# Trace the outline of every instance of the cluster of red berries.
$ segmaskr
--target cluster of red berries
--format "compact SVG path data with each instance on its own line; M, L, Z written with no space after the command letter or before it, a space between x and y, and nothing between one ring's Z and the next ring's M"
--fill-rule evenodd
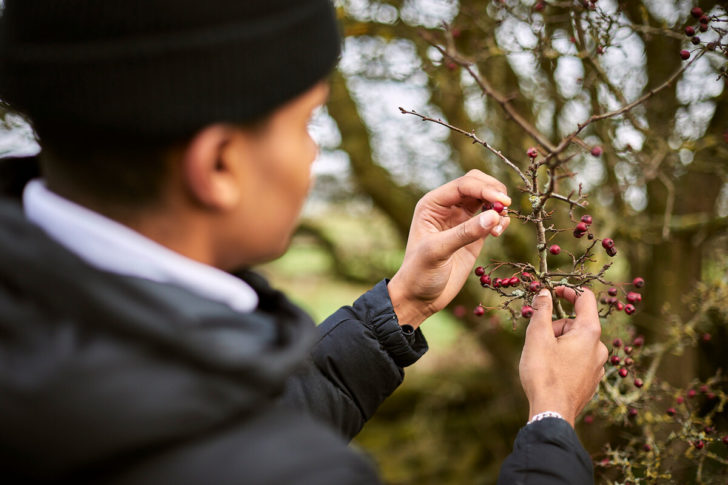
M685 35L690 38L693 45L699 45L701 41L700 37L696 35L697 31L704 32L708 30L710 19L703 11L700 7L694 7L691 11L691 15L698 20L697 26L689 25L685 27ZM683 60L689 59L691 54L688 50L684 49L680 51L680 55ZM707 47L710 50L714 50L716 46L715 43L709 43Z
M632 356L635 348L641 348L644 344L644 337L638 336L633 339L631 345L625 345L621 338L616 338L612 341L613 353L609 360L610 364L614 366L621 366L618 371L618 375L622 378L626 378L629 374L634 364L634 360ZM640 377L635 377L633 383L635 387L640 388L644 386L644 381ZM636 414L636 408L633 413L630 408L630 417L634 417ZM620 349L624 353L624 357L619 356Z
M527 272L521 272L520 277L516 275L505 278L493 278L490 274L486 274L485 267L479 266L474 269L474 274L478 277L482 287L502 288L517 287L523 284L526 290L532 293L537 293L541 288L541 283L533 278L531 274ZM533 308L528 305L524 305L521 310L521 315L525 318L530 318L533 314ZM479 304L474 310L475 316L483 316L486 310Z
M483 205L482 210L486 211L487 210L494 210L497 214L502 214L505 208L505 207L501 202L497 201L493 202L485 201Z
M606 304L618 311L624 310L626 314L631 315L635 313L636 309L636 305L642 301L642 294L634 291L630 291L626 293L627 304L625 304L617 298L619 291L617 287L610 287L607 291L607 296L603 296L600 301L604 304ZM640 277L633 278L632 285L636 288L642 288L645 283L644 279Z

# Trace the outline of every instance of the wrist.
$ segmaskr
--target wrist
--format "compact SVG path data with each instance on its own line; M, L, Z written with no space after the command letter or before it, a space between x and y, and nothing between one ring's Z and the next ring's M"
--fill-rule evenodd
M400 326L405 325L409 325L416 329L423 322L432 314L427 311L427 305L419 301L413 299L405 292L396 274L389 282L387 287L393 308Z
M533 421L534 417L550 413L554 413L569 423L573 429L575 421L575 414L570 407L559 403L538 402L530 405L528 421L529 423Z

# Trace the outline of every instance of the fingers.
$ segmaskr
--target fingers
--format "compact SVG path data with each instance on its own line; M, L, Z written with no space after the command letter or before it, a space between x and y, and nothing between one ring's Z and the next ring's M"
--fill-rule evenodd
M442 232L437 236L439 240L433 251L435 253L433 256L438 259L446 259L459 249L483 238L494 231L501 222L501 218L493 211L485 211L454 227Z
M555 288L556 296L563 298L573 304L576 315L578 321L583 322L594 323L600 327L599 320L598 309L596 299L593 293L588 288L582 288L580 295L572 288L560 286Z
M540 293L533 299L532 305L534 309L534 313L531 319L526 333L528 338L555 340L554 327L552 320L552 297L548 289L542 289Z
M465 175L431 191L427 196L432 202L440 205L449 207L461 203L467 199L476 199L482 201L487 200L491 202L499 201L506 206L511 205L511 200L507 195L507 190L506 186L496 179L482 172L476 170L472 170Z

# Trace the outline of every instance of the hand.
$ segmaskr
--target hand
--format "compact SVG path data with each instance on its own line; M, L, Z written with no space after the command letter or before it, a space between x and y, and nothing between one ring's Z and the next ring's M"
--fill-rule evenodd
M608 350L600 340L601 330L596 300L592 292L584 288L579 296L572 288L556 287L556 295L574 304L576 318L552 321L552 296L545 288L533 301L535 311L526 332L526 337L519 368L521 382L530 406L529 418L544 411L558 411L573 427L575 419L595 393L599 383L605 372L603 367L608 357Z
M490 210L481 212L484 201L499 202L508 207L511 202L504 184L478 170L472 170L465 175L426 194L418 203L415 210L402 266L388 284L388 290L399 322L416 327L429 316L444 308L462 288L488 235L499 236L508 226L510 219Z

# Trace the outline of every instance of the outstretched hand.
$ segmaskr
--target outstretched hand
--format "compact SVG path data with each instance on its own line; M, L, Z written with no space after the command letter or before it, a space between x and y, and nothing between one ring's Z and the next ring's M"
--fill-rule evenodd
M557 296L574 304L576 317L572 319L563 319L552 321L552 296L546 288L533 301L535 311L528 326L519 368L520 378L530 406L529 419L535 415L547 411L558 412L573 426L576 418L595 393L599 382L605 373L603 366L608 356L608 350L600 340L601 329L596 300L593 293L587 289L582 289L579 295L571 288L557 287L555 291Z
M472 170L463 176L427 193L418 203L415 210L402 266L388 284L388 290L399 321L416 327L429 316L444 308L461 289L470 273L488 235L499 236L508 227L509 219L491 210L481 212L484 201L499 202L508 207L511 203L506 186L494 178L478 170Z

